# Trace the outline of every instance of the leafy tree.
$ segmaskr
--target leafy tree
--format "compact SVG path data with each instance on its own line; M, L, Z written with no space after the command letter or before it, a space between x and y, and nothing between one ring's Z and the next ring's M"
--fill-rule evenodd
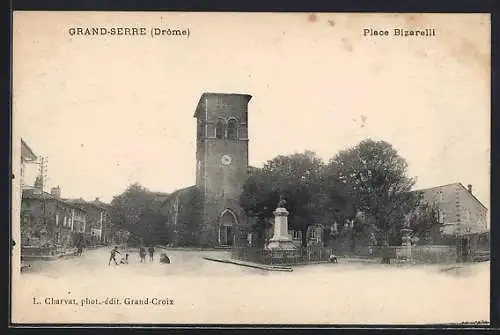
M313 152L307 151L286 156L280 155L265 163L262 169L253 169L244 185L240 203L248 216L256 218L257 222L254 228L261 234L269 225L269 220L275 217L273 213L282 195L286 201L286 208L290 212L289 219L290 228L301 230L303 238L302 244L306 245L306 233L309 226L317 215L320 190L320 174L324 165L321 159Z
M131 185L121 194L113 198L111 205L111 217L113 222L117 229L123 229L130 232L131 235L129 239L132 243L154 243L158 243L167 238L166 233L166 229L164 223L164 219L158 210L155 194L151 192L139 184L136 183Z
M370 219L364 222L370 222L380 239L391 244L399 244L400 229L404 222L405 215L415 209L418 204L418 197L411 190L416 180L407 176L407 163L390 144L384 141L374 141L368 138L352 148L347 149L340 152L330 160L325 173L332 181L342 184L349 190L349 197L353 203L353 207L362 212Z
M439 207L435 204L431 204L424 202L421 200L417 208L408 215L408 223L411 229L413 229L414 234L422 241L424 239L425 233L435 225L439 224Z

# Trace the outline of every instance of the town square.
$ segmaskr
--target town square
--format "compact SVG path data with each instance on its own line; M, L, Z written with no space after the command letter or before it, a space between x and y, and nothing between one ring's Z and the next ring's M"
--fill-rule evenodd
M408 42L401 39L376 43L354 37L364 25L360 16L334 18L346 36L338 37L327 22L304 20L308 32L294 23L298 16L248 16L246 21L223 15L202 21L199 15L172 16L169 22L190 32L189 36L162 42L137 36L120 37L68 35L57 27L75 26L72 14L61 16L59 26L48 19L53 14L28 13L18 16L18 41L14 53L21 56L15 61L13 161L12 279L12 318L19 323L182 324L428 324L488 323L490 286L489 155L489 103L480 71L470 81L472 64L457 62L439 63L450 51L430 38L425 42ZM138 15L109 15L110 25L156 27L165 18L145 13ZM233 26L233 38L218 39L216 21ZM436 54L418 58L420 43L432 44ZM46 24L42 33L22 33L42 18ZM88 14L89 26L100 26L102 16ZM101 68L96 65L117 54L125 55ZM435 20L442 29L453 29L453 21ZM248 27L270 33L246 36ZM393 48L387 44L414 43L411 48ZM392 24L400 27L404 19L393 18ZM478 15L473 23L481 27L482 17Z

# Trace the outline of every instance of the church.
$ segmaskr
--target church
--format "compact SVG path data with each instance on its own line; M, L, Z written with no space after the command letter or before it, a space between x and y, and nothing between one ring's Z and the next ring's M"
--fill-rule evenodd
M218 247L230 247L236 244L245 243L248 231L247 219L244 212L239 204L239 199L243 186L248 174L248 105L252 97L246 94L218 93L202 93L194 113L196 121L196 184L176 191L169 195L161 207L161 212L166 218L167 229L171 232L172 239L171 243L175 246Z

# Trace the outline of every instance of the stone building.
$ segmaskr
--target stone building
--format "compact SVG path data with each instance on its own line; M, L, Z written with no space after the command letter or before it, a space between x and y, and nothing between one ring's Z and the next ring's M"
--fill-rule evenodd
M23 190L21 205L21 244L24 246L34 246L38 247L48 245L74 246L78 233L84 233L86 222L86 216L85 209L77 204L69 202L53 194L48 193L36 188L32 188Z
M77 215L76 220L77 233L81 234L81 237L84 241L86 245L94 245L109 244L110 242L111 228L110 205L103 202L97 198L93 201L86 201L83 199L66 199L67 202L77 205L84 210L85 214L84 219Z
M82 199L61 199L61 190L59 186L51 188L51 194L36 188L25 188L22 193L21 210L21 245L37 247L47 245L69 247L73 247L80 241L84 241L86 245L106 244L110 242L111 230L111 222L109 212L109 205L98 200L88 202Z
M167 224L173 231L177 231L177 242L192 245L211 247L219 247L230 246L239 242L246 243L246 220L245 215L239 204L239 199L248 171L248 106L251 96L244 94L212 93L203 93L199 101L194 114L196 121L196 185L181 189L173 193L165 200L162 211L167 217Z
M445 235L453 235L462 233L483 232L488 230L487 221L487 208L473 195L472 185L468 185L467 189L462 183L453 183L431 188L416 190L422 193L423 199L426 203L436 205L439 210L439 222L442 224L441 229L441 233Z
M452 241L456 244L458 261L466 261L471 260L478 251L489 250L489 229L487 221L488 210L473 194L472 184L466 187L461 183L453 183L426 189L418 190L423 196L423 200L429 204L433 204L437 206L439 213L438 217L441 225L439 232L441 238ZM434 240L438 239L435 237L430 237Z

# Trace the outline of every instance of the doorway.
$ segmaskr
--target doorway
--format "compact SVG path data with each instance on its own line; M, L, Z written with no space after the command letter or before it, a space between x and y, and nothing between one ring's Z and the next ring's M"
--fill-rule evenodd
M234 244L235 232L235 226L237 222L236 218L233 212L227 209L223 213L221 218L221 222L219 228L219 244L222 246L231 246Z

